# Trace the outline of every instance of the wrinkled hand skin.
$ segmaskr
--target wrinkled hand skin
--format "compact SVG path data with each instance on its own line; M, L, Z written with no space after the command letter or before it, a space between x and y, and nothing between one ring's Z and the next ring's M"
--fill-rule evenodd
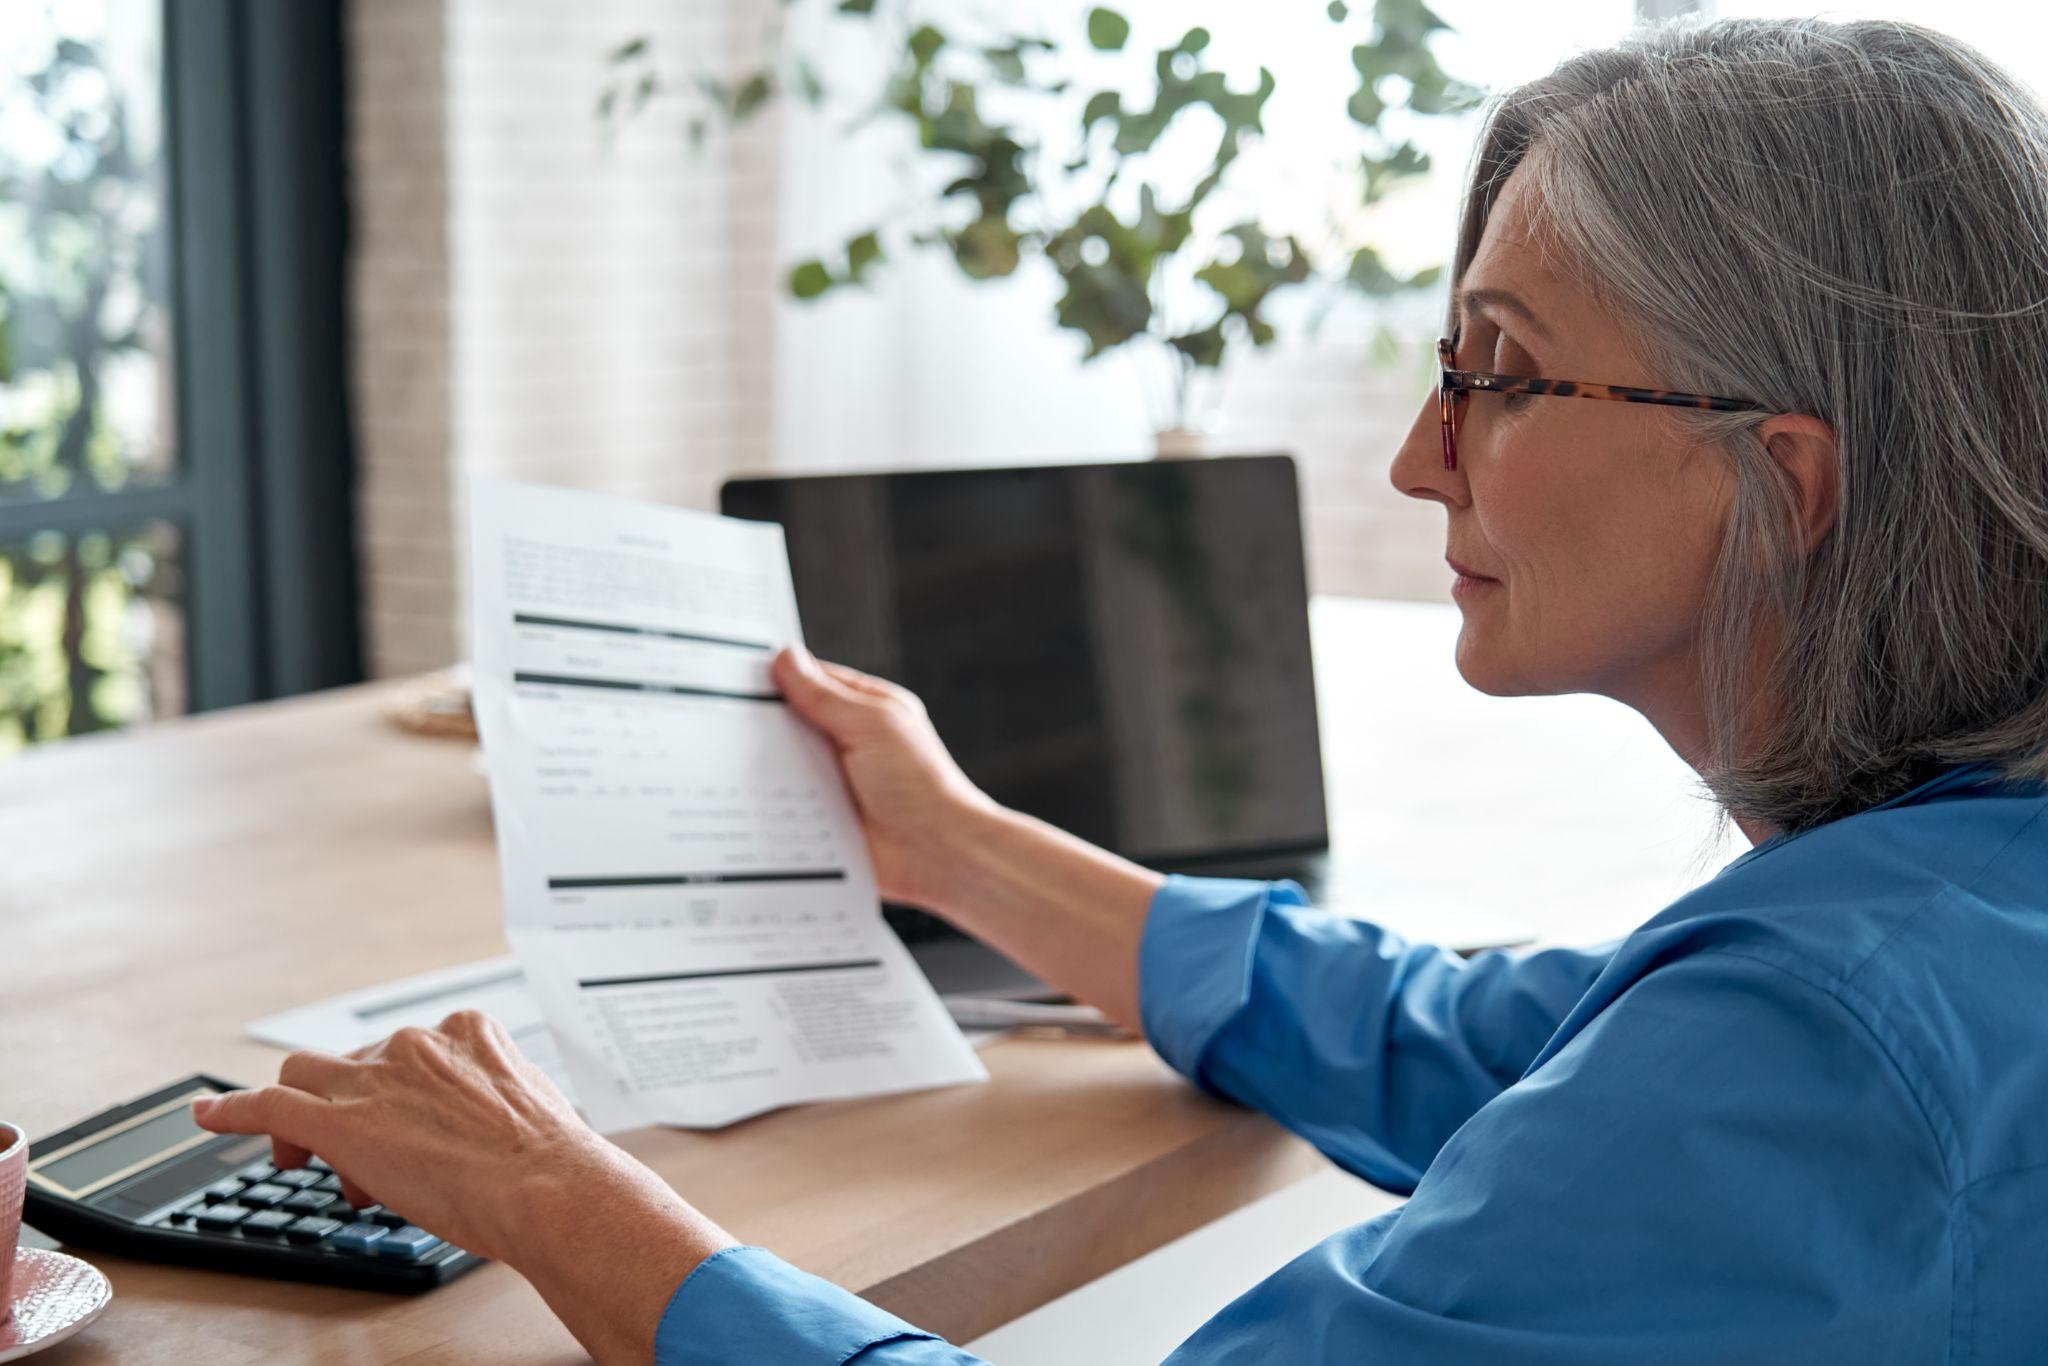
M208 1130L270 1135L277 1166L298 1167L316 1154L336 1170L351 1205L383 1204L444 1239L481 1256L506 1262L527 1277L599 1361L649 1360L655 1325L678 1283L703 1258L734 1241L628 1154L587 1127L555 1085L521 1054L502 1025L477 1011L452 1014L435 1029L410 1027L345 1056L302 1050L285 1059L277 1084L195 1101L194 1118Z
M799 647L778 653L770 668L773 680L797 715L818 729L834 749L863 826L881 895L886 900L938 909L956 900L962 865L977 821L1001 810L965 776L947 750L916 695L892 682L815 658Z

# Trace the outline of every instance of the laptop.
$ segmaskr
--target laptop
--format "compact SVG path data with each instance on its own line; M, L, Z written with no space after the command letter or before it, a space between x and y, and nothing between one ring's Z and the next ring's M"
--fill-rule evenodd
M1296 879L1318 901L1343 877L1330 856L1309 631L1298 479L1291 457L1273 456L731 479L720 491L724 514L783 525L806 642L817 655L901 683L918 694L961 769L990 796L1151 868L1204 876ZM884 913L942 994L1031 996L1045 990L1003 957L925 913L892 905Z

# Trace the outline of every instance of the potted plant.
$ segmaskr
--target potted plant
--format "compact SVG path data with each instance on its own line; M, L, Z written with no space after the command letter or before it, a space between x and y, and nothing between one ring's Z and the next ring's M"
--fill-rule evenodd
M1061 282L1054 320L1085 338L1085 360L1125 347L1151 348L1171 374L1170 398L1154 416L1160 455L1199 453L1202 439L1194 403L1197 379L1217 372L1228 355L1275 340L1265 309L1277 294L1316 282L1378 298L1427 286L1440 271L1394 272L1346 213L1320 241L1266 226L1255 207L1230 193L1233 171L1258 144L1277 81L1270 69L1237 86L1207 62L1211 34L1197 26L1152 54L1142 94L1076 88L1077 55L1126 52L1132 26L1116 9L1093 7L1077 35L973 29L919 0L835 0L832 21L887 25L902 37L879 86L852 98L862 118L896 122L913 134L919 157L945 168L932 193L912 197L898 215L853 235L833 252L792 264L786 278L791 295L807 301L867 283L891 258L919 250L945 251L973 281L1007 278L1036 259ZM1348 40L1356 81L1338 118L1352 131L1353 162L1342 170L1362 207L1430 168L1427 154L1388 125L1465 111L1480 92L1446 74L1431 50L1434 37L1449 27L1420 0L1377 0L1368 16L1354 16L1343 0L1331 0L1323 9L1335 40ZM837 97L806 53L778 40L754 68L736 77L674 67L677 57L636 36L610 52L598 114L608 122L633 117L661 98L685 100L691 143L750 118L786 93L819 105ZM1149 155L1169 133L1196 119L1215 131L1205 161L1170 180L1156 172Z

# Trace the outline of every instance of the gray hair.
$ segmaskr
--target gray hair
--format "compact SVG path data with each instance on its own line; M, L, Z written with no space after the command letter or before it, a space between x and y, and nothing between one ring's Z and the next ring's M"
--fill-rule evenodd
M1728 20L1649 27L1500 96L1490 110L1467 190L1451 279L1463 277L1504 179L1526 159L1564 268L1629 322L1629 344L1663 387L1745 398L1828 421L1838 438L1841 482L1836 525L1808 554L1797 520L1797 491L1754 430L1767 414L1671 413L1732 467L1736 490L1700 636L1710 745L1700 776L1724 810L1792 832L1889 800L1951 763L1996 760L2012 778L2048 778L2048 116L2025 88L1971 47L1908 23Z

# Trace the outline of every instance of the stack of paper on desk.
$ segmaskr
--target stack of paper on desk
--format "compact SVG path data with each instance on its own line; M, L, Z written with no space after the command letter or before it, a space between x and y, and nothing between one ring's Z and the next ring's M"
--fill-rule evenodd
M781 528L566 491L479 480L471 485L475 709L488 760L508 938L553 1030L579 1102L593 1125L606 1132L648 1123L712 1127L785 1104L983 1080L985 1071L884 919L857 819L827 744L789 711L767 678L773 651L801 638Z

